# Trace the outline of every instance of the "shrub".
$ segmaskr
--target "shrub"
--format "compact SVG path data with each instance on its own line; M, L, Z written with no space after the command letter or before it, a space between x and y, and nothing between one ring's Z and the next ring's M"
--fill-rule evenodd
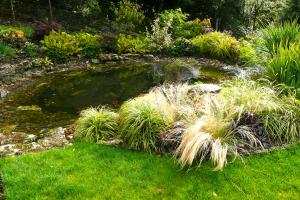
M79 46L79 42L77 41L76 40L74 36L69 34L65 32L57 32L53 31L48 35L50 36L45 36L43 42L42 40L43 48L46 52L47 56L48 56L53 60L57 61L58 62L66 62L71 56L75 55L81 51L80 47Z
M240 42L233 37L224 33L216 32L211 32L206 34L198 36L192 39L191 43L198 48L200 55L214 58L219 59L235 61L241 61L245 63L249 63L253 64L256 60L256 54L251 44L249 44L245 41Z
M19 47L25 43L26 39L23 31L19 30L10 29L0 30L0 42L8 44L11 46L15 47Z
M118 38L116 46L118 53L135 53L142 54L149 53L150 51L150 45L148 41L145 37L141 36L140 35L135 37L130 35L128 35L120 34Z
M274 24L262 30L260 35L261 39L261 44L259 45L260 49L272 55L277 52L278 49L280 45L284 47L285 48L289 48L292 43L296 43L299 42L300 36L299 32L300 28L296 21L293 22L287 22L281 25L278 25Z
M5 56L11 57L15 56L16 53L14 49L9 46L8 46L4 44L0 43L0 54L3 54Z
M180 8L179 9L171 10L166 10L158 15L158 18L160 18L160 27L162 28L168 26L169 22L171 24L170 26L170 30L174 39L179 37L186 38L191 38L196 36L204 32L204 25L200 23L197 23L197 21L187 21L189 14L185 13L184 14Z
M25 37L30 37L32 35L33 31L33 29L31 27L27 26L14 26L0 25L0 32L3 31L11 31L15 32L17 31L21 31L23 32Z
M300 49L299 45L293 44L288 48L284 47L286 45L280 45L277 50L277 51L269 61L266 66L265 70L265 74L267 75L270 80L274 81L279 84L285 84L290 87L295 88L295 89L300 87Z
M44 67L48 67L53 65L52 61L47 57L43 58L37 58L33 60L31 66L34 68Z
M217 32L212 32L210 33L198 36L192 39L191 43L197 47L201 55L209 56L214 58L223 59L236 59L237 56L238 58L239 53L240 43L234 38L230 36L223 33Z
M45 36L44 40L42 42L43 48L46 52L47 56L54 60L58 62L63 62L67 61L70 57L81 53L88 58L95 57L101 50L100 46L101 36L97 35L93 35L86 33L69 34L65 32L58 32L52 31L49 36Z
M38 53L38 47L39 49L38 45L35 44L31 42L25 42L23 46L22 47L23 51L30 57L36 56Z
M93 35L88 33L81 32L74 35L75 39L79 44L79 48L81 48L81 53L87 58L95 58L101 51L101 47L100 45L102 38L101 36L97 34Z
M240 43L241 45L239 51L239 55L238 59L246 65L254 65L258 63L259 63L258 57L256 52L252 44L244 40L243 39Z
M145 18L144 12L141 10L141 6L138 4L129 0L124 0L120 1L118 8L115 9L115 26L122 29L126 31L135 31L139 29L143 22Z
M130 148L134 149L138 149L147 151L156 150L158 147L158 141L161 133L169 126L172 121L172 118L162 111L161 108L157 107L150 102L145 100L142 97L137 99L131 100L122 105L119 113L120 115L120 137L128 144Z
M162 49L162 53L167 54L165 55L178 56L191 56L196 54L197 50L191 43L190 40L183 38L177 38L171 45L167 46Z
M151 32L148 32L147 30L147 40L148 40L150 44L152 49L157 52L158 52L165 48L168 48L173 42L172 36L170 32L171 23L173 22L169 21L165 26L161 27L160 25L160 21L161 19L159 17L155 19L153 24L151 26Z
M87 109L81 112L80 115L79 119L78 119L76 128L75 133L76 138L82 139L83 140L97 142L103 140L107 140L115 136L117 131L118 125L118 114L106 108L102 107L100 108L93 108Z

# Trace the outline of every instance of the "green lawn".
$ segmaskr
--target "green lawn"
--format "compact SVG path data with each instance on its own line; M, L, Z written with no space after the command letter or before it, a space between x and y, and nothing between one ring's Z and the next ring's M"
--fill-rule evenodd
M0 159L0 169L4 182L6 198L14 200L20 199L24 200L33 199L39 200L48 199L141 199L237 199L300 199L300 143L292 146L287 150L283 150L271 153L248 157L229 164L222 172L214 172L207 163L200 168L187 171L181 170L171 157L132 151L124 149L85 143L77 143L72 147L40 153L29 154L14 158Z

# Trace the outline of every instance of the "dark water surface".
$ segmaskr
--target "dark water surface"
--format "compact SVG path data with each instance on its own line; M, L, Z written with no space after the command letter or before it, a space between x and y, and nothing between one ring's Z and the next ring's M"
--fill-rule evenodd
M148 64L142 63L120 63L118 64L113 64L107 68L102 66L97 66L85 71L80 71L66 72L48 75L24 87L11 96L4 102L0 103L0 131L6 132L13 131L22 131L29 133L38 134L42 128L51 128L68 125L74 122L81 110L93 106L108 105L117 109L122 102L146 92L152 87L162 83L165 81L174 82L192 80L201 80L205 82L214 82L230 78L227 75L209 67L186 66L186 65L173 69L167 68L165 64L161 63L152 63Z

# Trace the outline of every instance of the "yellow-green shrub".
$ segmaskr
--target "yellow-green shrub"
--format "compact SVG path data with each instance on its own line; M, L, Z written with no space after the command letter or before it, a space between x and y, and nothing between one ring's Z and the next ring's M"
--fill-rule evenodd
M118 38L116 46L116 51L117 49L118 53L136 53L141 54L148 53L150 52L150 48L149 43L145 37L141 36L136 36L136 37L129 35L120 34Z

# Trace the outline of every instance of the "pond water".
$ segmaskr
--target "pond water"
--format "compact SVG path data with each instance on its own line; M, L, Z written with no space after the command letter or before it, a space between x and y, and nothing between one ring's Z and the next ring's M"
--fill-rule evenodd
M21 131L38 135L42 129L69 125L75 121L80 111L91 106L107 105L116 108L120 106L122 102L146 92L152 87L160 84L164 82L195 81L199 80L205 82L217 82L221 80L229 79L232 75L221 72L210 66L197 66L183 65L175 68L165 63L136 63L113 63L109 65L98 65L90 68L90 70L66 72L48 75L23 87L5 101L0 104L0 131L6 132L13 131Z

